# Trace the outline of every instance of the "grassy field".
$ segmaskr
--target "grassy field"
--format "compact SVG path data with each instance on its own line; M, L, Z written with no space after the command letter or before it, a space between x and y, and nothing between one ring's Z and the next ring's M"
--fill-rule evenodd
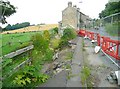
M30 44L29 43L31 36L35 34L36 32L39 33L43 32L45 30L49 30L55 27L59 27L58 26L57 24L46 24L48 25L36 26L31 26L20 29L8 31L2 32L0 35L0 56L2 56L16 50L18 50L18 49L26 46ZM7 34L5 33L9 33L8 32L12 34Z
M30 76L30 83L32 80L32 83L28 85L33 87L46 81L46 80L50 77L44 74L42 74L41 70L44 64L44 63L48 63L52 61L53 51L49 48L45 54L44 55L46 56L40 56L40 54L35 54L38 53L35 49L30 52L30 51L24 53L17 56L11 59L13 60L9 62L9 59L2 59L4 60L3 63L2 76L4 78L3 81L3 86L6 87L17 86L17 87L21 85L17 84L18 83L21 81L21 78L20 81L16 80L16 77L23 75L27 76L23 78L23 76L22 82L24 79L24 83L26 80L24 78L29 78ZM38 31L40 32L29 32L23 33L7 34L1 34L3 35L1 39L3 41L4 41L2 46L1 48L3 51L4 49L6 53L7 52L11 50L13 51L14 50L18 49L21 45L21 43L22 42L22 43L26 43L30 41L31 36L37 33L39 33L43 34L43 31ZM32 61L29 65L29 63L25 63L25 65L21 67L20 67L15 70L13 69L15 68L19 65L24 61L28 59L32 59ZM33 77L31 77L31 74L32 73L37 75L35 75L36 76L37 76L41 77L39 78L42 79L36 82L32 79L38 79L38 77L34 77L35 76L34 75L32 75ZM50 34L54 34L53 31L54 30L49 30ZM8 43L8 42L12 42L12 44L10 45ZM7 50L7 46L10 46L9 48ZM24 73L28 73L29 74L24 74ZM32 67L32 71L31 70L31 66ZM33 71L35 71L35 73L33 73ZM26 82L26 83L27 84L29 82ZM16 83L13 82L16 81ZM19 41L20 41L21 41L20 43ZM30 71L31 71L31 72L28 72ZM46 42L47 44L47 41ZM16 49L15 48L16 46ZM34 67L34 70L33 69ZM38 74L39 72L39 75Z
M2 50L2 53L0 53L1 54L3 55L0 55L1 56L9 53L23 47L28 45L28 41L29 42L32 35L36 33L37 32L28 32L26 33L22 33L8 34L2 34L2 38L0 38L0 41L2 45L0 46L0 50Z

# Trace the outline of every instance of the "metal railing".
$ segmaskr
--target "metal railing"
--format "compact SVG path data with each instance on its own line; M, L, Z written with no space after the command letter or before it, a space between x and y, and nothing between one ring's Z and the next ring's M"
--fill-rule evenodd
M106 23L111 23L111 24L115 23L120 22L120 12L118 13L116 13L105 17L101 19L103 25L108 24Z

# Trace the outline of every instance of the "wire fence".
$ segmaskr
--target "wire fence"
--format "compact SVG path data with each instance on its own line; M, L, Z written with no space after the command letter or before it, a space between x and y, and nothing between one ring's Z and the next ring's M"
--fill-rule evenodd
M101 19L101 21L100 26L106 27L105 28L106 32L107 32L112 35L119 36L120 36L120 12L118 13L113 14Z

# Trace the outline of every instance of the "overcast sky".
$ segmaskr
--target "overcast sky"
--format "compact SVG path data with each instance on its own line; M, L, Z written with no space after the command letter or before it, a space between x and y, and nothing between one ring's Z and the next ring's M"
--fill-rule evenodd
M107 0L7 0L11 2L11 4L12 4L18 8L17 11L18 12L14 14L8 18L7 19L8 23L10 24L14 24L24 22L30 22L32 24L46 23L47 24L53 23L57 23L62 20L62 10L64 10L68 5L68 1L72 1L73 6L74 5L77 5L84 14L88 15L92 18L98 18L98 14L105 8L105 4L109 1ZM82 1L82 3L78 3L80 2Z

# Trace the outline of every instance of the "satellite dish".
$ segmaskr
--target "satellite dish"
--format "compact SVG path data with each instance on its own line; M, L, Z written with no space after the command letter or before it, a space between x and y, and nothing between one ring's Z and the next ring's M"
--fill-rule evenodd
M99 52L101 47L100 46L96 46L94 50L96 54L97 53Z

